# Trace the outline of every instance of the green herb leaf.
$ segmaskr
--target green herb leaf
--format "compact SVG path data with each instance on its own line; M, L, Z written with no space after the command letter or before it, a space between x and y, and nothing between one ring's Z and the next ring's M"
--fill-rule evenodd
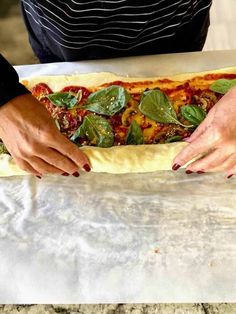
M146 116L151 119L160 123L171 123L178 124L184 127L191 127L193 126L184 125L179 121L178 121L176 113L170 101L166 95L161 91L156 89L152 90L150 90L144 93L144 94L139 105L139 110Z
M218 93L223 94L227 93L233 86L236 86L236 79L218 79L220 80L216 80L215 82L211 84L210 89L211 90Z
M206 115L205 111L200 107L196 105L187 105L181 107L181 113L183 117L195 126L197 126L205 119Z
M124 108L130 99L130 95L128 93L124 88L120 86L112 85L112 86L105 88L102 89L94 93L89 95L87 102L83 107L83 108L95 113L110 116L112 116L118 112L123 108Z
M74 142L77 138L83 137L87 136L85 134L85 132L83 128L84 125L83 124L81 125L80 126L70 138L70 140Z
M134 119L130 124L128 132L126 139L126 144L129 145L140 145L144 143L144 140L142 131L140 127L136 121Z
M77 97L73 95L69 92L59 92L57 93L50 94L46 97L55 105L61 107L65 107L69 109L72 109L78 102L78 101Z
M110 147L113 145L114 141L114 136L112 128L109 123L105 118L91 114L86 116L85 117L82 124L71 138L72 141L79 137L87 137L90 143L90 144L101 147Z
M166 139L165 143L169 143L181 141L182 139L182 137L178 135L176 135L171 137L170 137Z

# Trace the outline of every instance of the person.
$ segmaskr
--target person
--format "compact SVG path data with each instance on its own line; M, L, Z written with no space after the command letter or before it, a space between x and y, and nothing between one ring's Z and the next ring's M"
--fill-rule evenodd
M144 1L120 0L63 0L21 0L22 13L29 35L29 40L33 50L42 63L51 62L121 57L128 56L153 54L198 51L202 49L204 45L209 25L209 12L212 0L148 0ZM72 143L60 134L45 108L19 83L19 79L16 73L9 63L1 55L0 64L2 78L0 84L0 136L14 159L21 168L40 177L46 173L60 173L65 175L72 174L77 177L81 169L90 170L89 161L85 155ZM212 109L205 120L196 130L188 140L189 144L174 160L173 170L177 170L181 166L200 154L204 153L205 157L190 164L187 169L186 173L225 170L230 177L236 170L235 124L233 120L236 114L234 102L236 98L236 89L232 89Z

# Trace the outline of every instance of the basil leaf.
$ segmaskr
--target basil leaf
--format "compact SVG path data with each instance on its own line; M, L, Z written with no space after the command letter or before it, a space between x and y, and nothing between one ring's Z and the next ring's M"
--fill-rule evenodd
M196 105L187 105L181 107L181 113L183 117L195 126L197 126L205 119L206 115L205 111L200 107Z
M160 123L171 123L178 124L184 127L191 127L193 126L184 125L179 121L178 121L176 113L170 101L166 95L161 91L156 89L152 90L150 90L144 93L140 103L139 106L139 110L146 116L151 119Z
M86 136L91 144L94 145L101 147L110 147L113 145L114 141L114 136L112 128L109 123L105 118L91 114L86 116L85 117L82 124L71 138L73 141L77 138L82 136L82 137Z
M144 140L142 131L140 127L136 121L134 119L130 124L128 132L126 139L126 144L129 145L139 145L143 144Z
M80 126L70 138L71 141L75 141L76 139L80 137L84 137L86 136L83 128L83 124L81 125Z
M61 107L65 107L69 109L72 109L78 102L78 101L77 97L73 95L69 92L57 92L59 93L55 93L47 95L47 98L55 105Z
M227 93L233 86L236 86L236 79L218 79L220 80L216 80L215 82L211 84L210 89L211 90L218 93L223 94Z
M85 105L84 104L83 108L95 113L110 116L112 116L118 112L123 108L124 108L130 99L130 95L128 93L124 88L120 86L112 85L112 86L105 88L102 89L94 93L90 94Z
M182 140L182 137L178 135L176 135L171 137L170 137L166 139L165 143L170 143L177 142Z

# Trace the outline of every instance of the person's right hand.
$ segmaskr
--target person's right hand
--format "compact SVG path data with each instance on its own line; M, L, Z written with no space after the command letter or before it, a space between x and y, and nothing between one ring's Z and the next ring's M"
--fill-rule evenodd
M50 173L67 175L72 174L79 177L78 169L83 169L86 171L90 171L89 161L87 157L79 148L60 133L56 126L54 121L49 114L46 108L35 98L30 94L25 94L17 97L5 104L0 109L0 137L4 143L7 149L15 161L23 170L40 177L44 174Z

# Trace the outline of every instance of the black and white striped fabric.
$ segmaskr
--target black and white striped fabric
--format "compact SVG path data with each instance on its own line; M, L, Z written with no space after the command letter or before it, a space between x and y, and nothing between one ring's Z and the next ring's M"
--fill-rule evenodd
M30 43L42 62L49 61L91 59L146 54L200 50L204 44L209 24L209 11L212 0L91 0L87 1L83 0L21 0L25 22L30 34Z

